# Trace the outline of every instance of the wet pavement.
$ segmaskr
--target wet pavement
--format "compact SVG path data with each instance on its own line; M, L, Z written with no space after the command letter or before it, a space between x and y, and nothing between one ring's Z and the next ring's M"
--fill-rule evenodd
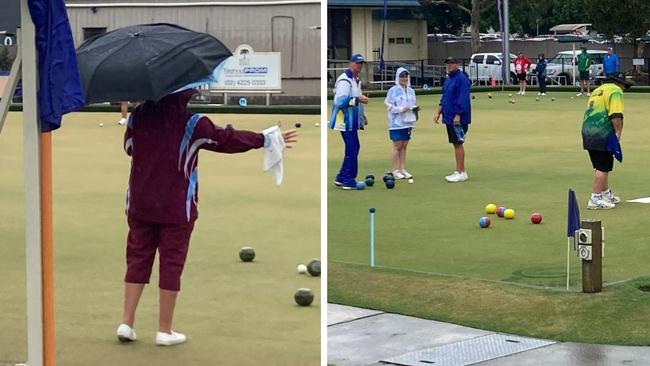
M328 303L328 363L338 366L360 366L391 365L380 361L386 359L403 355L407 353L463 341L495 333L491 331L487 331L441 322ZM482 366L614 366L618 365L631 366L650 366L650 347L615 346L557 342L551 345L475 364Z

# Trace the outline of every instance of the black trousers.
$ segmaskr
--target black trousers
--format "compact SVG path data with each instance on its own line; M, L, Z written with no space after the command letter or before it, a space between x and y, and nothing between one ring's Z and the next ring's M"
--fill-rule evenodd
M537 80L538 78L539 89L540 93L545 93L546 91L546 87L545 76L540 76L539 74Z

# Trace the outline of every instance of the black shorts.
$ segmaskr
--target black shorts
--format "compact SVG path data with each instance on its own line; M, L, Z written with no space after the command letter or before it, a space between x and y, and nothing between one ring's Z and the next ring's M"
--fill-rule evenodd
M526 76L525 72L524 74L517 74L517 80L520 81L526 81L527 74Z
M579 74L579 79L582 81L589 81L590 78L589 71L580 71Z
M614 156L609 152L605 151L591 150L586 150L588 151L593 168L599 171L604 172L609 172L613 170L613 164Z
M465 139L465 135L467 134L469 126L468 124L464 124L458 125L462 127L463 134L462 139L458 135L455 130L453 124L447 124L446 127L448 138L449 143L451 143L455 145L462 145Z

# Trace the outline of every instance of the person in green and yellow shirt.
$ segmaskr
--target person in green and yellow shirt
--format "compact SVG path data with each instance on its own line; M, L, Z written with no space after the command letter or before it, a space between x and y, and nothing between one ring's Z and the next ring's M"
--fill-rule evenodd
M628 89L631 85L622 73L616 73L608 76L604 83L591 94L584 116L582 127L583 148L588 151L595 172L592 184L592 193L587 205L587 209L612 209L621 199L614 194L609 187L608 176L613 169L613 161L615 156L622 163L622 152L620 146L620 142L623 126L623 89Z
M593 66L593 61L587 52L586 48L582 46L582 52L578 55L577 60L577 64L579 73L579 77L581 89L577 96L582 96L586 88L587 96L590 96L590 85L589 83L590 75L589 75L592 64Z

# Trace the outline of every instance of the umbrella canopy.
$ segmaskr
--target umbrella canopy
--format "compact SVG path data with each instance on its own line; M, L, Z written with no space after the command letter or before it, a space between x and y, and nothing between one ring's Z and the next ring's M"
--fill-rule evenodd
M136 101L148 100L156 101L186 85L210 75L218 65L232 54L219 40L208 34L196 32L176 25L162 23L131 26L114 30L86 41L77 50L78 67L87 103L99 102Z

